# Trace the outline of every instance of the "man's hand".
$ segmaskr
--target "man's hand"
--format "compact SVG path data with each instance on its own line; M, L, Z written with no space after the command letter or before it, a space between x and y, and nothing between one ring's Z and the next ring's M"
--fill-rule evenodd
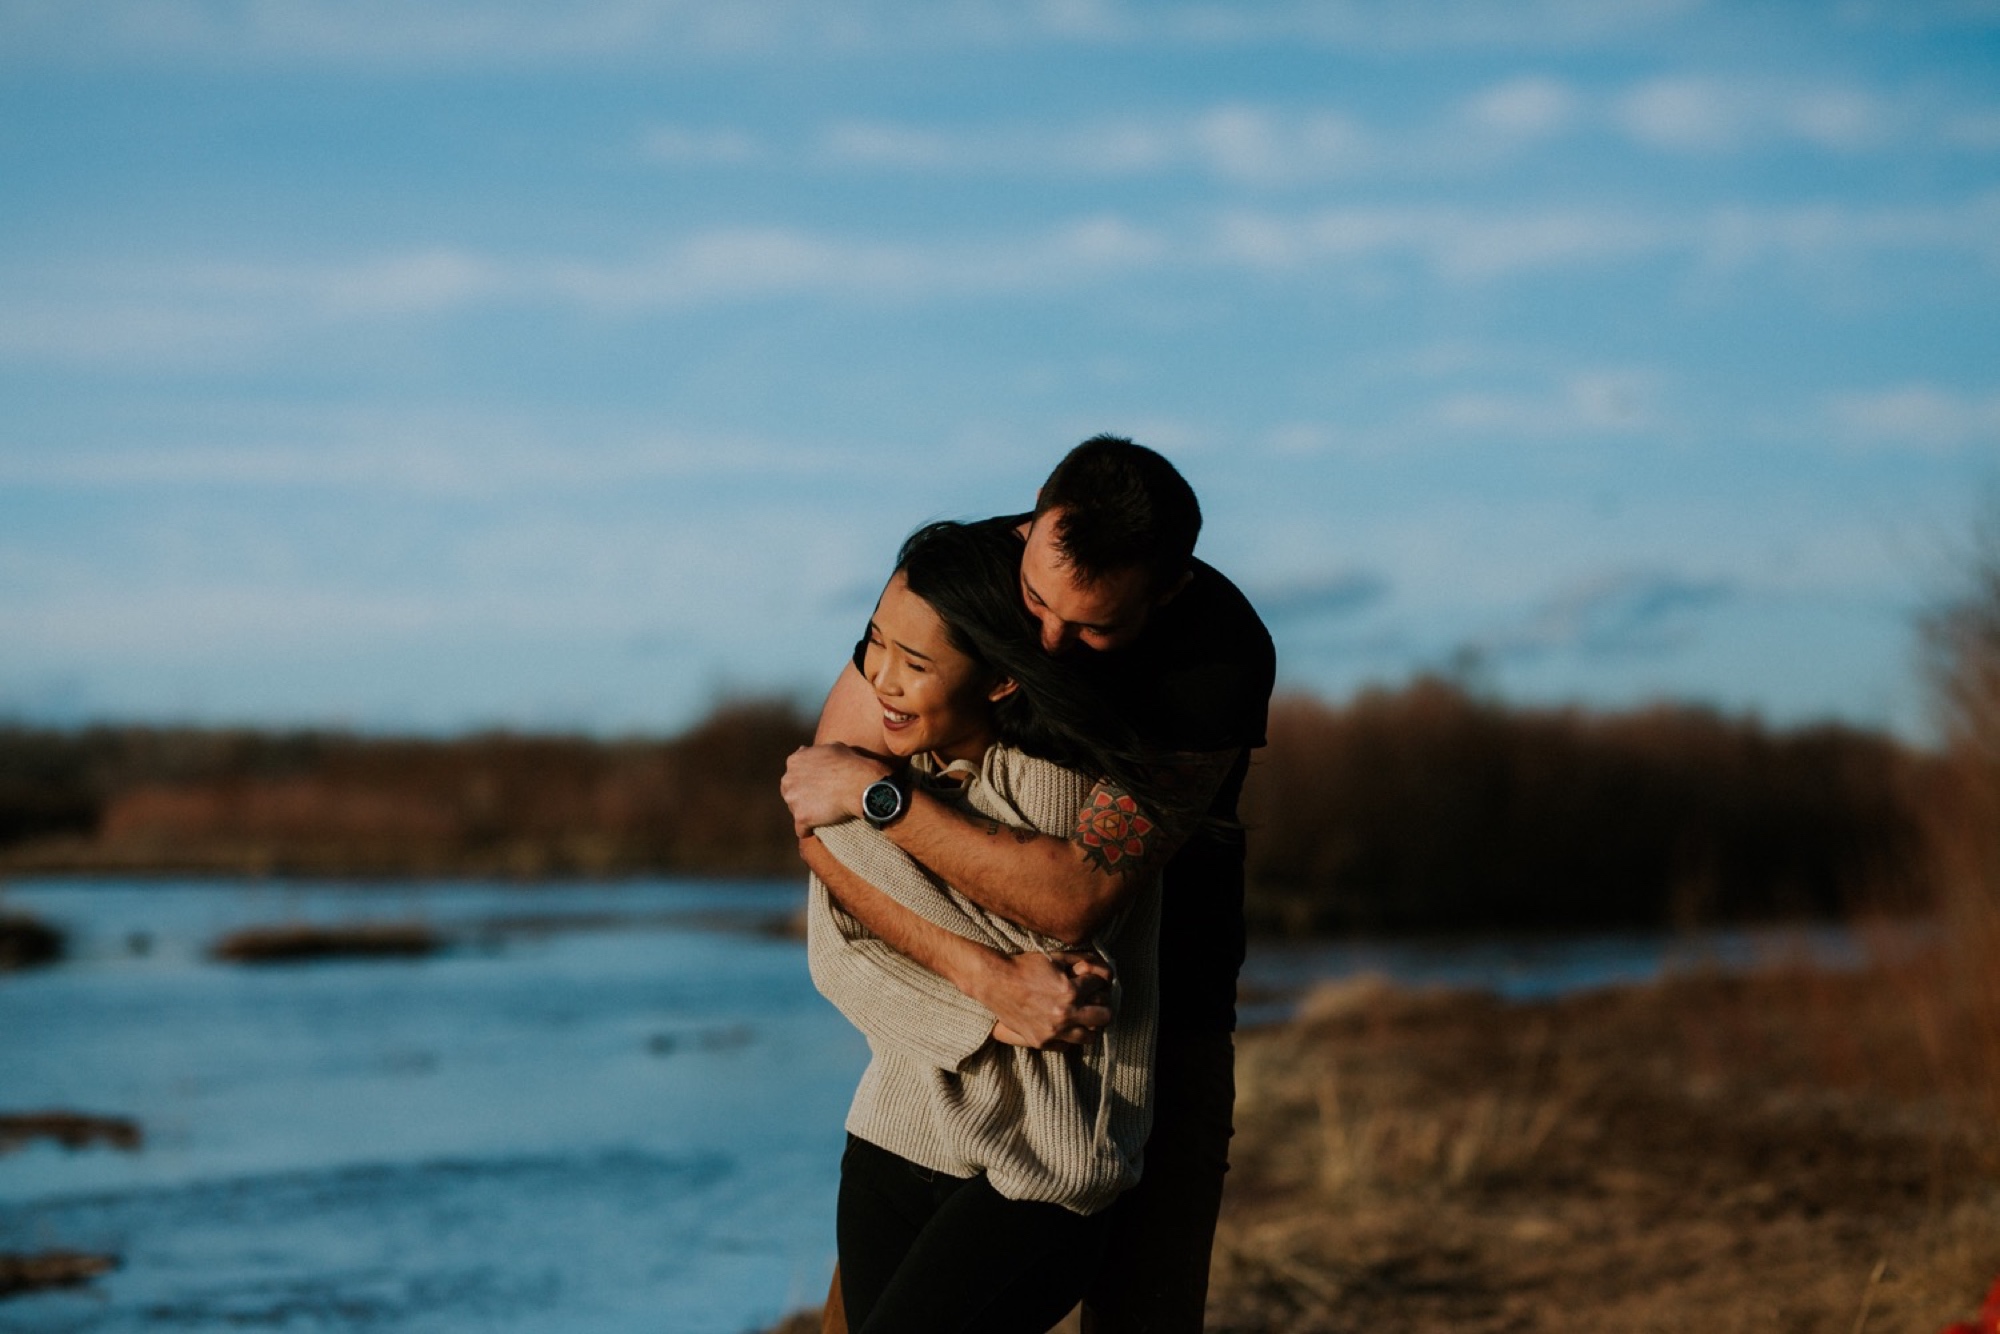
M869 785L892 772L889 766L879 759L839 742L799 748L789 758L780 791L793 817L796 836L804 838L815 829L859 817L862 793Z
M1003 957L987 978L983 979L975 999L996 1015L994 1038L1006 1044L1047 1050L1085 1044L1095 1039L1115 1016L1109 1006L1112 969L1094 955L1025 953Z

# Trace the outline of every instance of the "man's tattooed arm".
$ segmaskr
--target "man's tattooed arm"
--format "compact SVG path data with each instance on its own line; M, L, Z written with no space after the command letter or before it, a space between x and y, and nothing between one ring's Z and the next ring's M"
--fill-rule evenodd
M1143 812L1132 794L1107 779L1094 788L1090 802L1080 809L1073 839L1088 865L1103 873L1130 871L1148 864L1150 851L1159 842L1160 826Z
M1165 865L1193 829L1194 819L1165 817L1144 807L1132 793L1106 780L1094 788L1068 834L1040 834L969 814L918 791L906 815L886 829L887 837L963 894L994 914L1066 942L1083 942L1120 904L1133 887ZM1176 811L1203 812L1240 755L1240 751L1176 755L1170 767L1148 776L1168 790Z
M1089 868L1102 874L1133 875L1157 871L1191 832L1195 819L1184 815L1171 826L1160 814L1146 810L1130 791L1108 779L1100 782L1079 812L1072 842ZM1188 810L1203 811L1237 759L1237 752L1180 754L1153 775Z
M988 818L984 823L984 832L990 837L1010 836L1016 844L1024 845L1032 842L1039 836L1035 830L1026 827L1009 825Z

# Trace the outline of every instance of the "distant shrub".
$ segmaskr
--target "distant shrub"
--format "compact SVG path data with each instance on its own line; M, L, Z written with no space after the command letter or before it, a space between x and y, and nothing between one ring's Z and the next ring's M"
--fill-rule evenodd
M1271 931L1455 931L1716 921L1844 911L1874 887L1909 879L1918 851L1909 794L1935 784L1935 763L1880 736L1834 725L1782 732L1703 709L1673 705L1617 714L1510 708L1427 678L1396 690L1374 689L1339 707L1301 696L1278 700L1244 795L1253 924ZM679 737L612 740L494 732L449 739L371 738L339 733L103 728L71 733L0 730L0 869L109 869L308 874L485 874L530 877L661 872L789 875L800 868L778 784L789 751L810 739L811 723L784 701L727 703Z
M1253 919L1264 928L1289 932L1360 929L1445 931L1705 922L1841 912L1883 884L1907 880L1917 835L1908 797L1922 762L1885 737L1831 725L1781 733L1695 707L1665 706L1606 716L1573 709L1509 709L1439 680L1425 678L1401 690L1366 691L1343 709L1296 696L1274 704L1269 749L1258 756L1244 795Z

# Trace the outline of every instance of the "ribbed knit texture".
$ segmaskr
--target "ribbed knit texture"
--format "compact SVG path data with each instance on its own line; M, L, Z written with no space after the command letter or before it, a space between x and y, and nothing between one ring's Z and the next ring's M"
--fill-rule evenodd
M1152 1073L1157 1007L1158 877L1135 886L1123 908L1088 943L1114 965L1116 1019L1098 1042L1077 1050L1041 1052L990 1040L994 1016L933 974L887 947L837 905L816 876L810 881L808 957L816 987L868 1037L872 1055L846 1121L849 1132L923 1166L961 1178L981 1173L1006 1198L1052 1202L1081 1214L1096 1213L1137 1180L1152 1113ZM929 922L1007 953L1068 948L989 913L930 874L880 833L858 819L818 830L821 841L842 864ZM996 745L961 793L935 788L933 794L1009 824L1067 837L1095 785L1094 779Z

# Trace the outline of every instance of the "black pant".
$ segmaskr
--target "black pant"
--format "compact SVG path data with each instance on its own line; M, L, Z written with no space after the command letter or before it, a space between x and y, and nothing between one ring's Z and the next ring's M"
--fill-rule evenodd
M959 1178L932 1172L851 1134L843 1157L837 1212L839 1267L849 1329L856 1334L1043 1334L1079 1301L1104 1245L1107 1213L1084 1217L1050 1203L1007 1200L982 1176Z
M1084 1327L1088 1334L1199 1334L1202 1328L1212 1246L1233 1129L1233 1035L1224 1029L1201 1032L1162 1033L1156 1056L1153 1129L1145 1145L1142 1178L1107 1210L1111 1223L1103 1264L1088 1286Z

